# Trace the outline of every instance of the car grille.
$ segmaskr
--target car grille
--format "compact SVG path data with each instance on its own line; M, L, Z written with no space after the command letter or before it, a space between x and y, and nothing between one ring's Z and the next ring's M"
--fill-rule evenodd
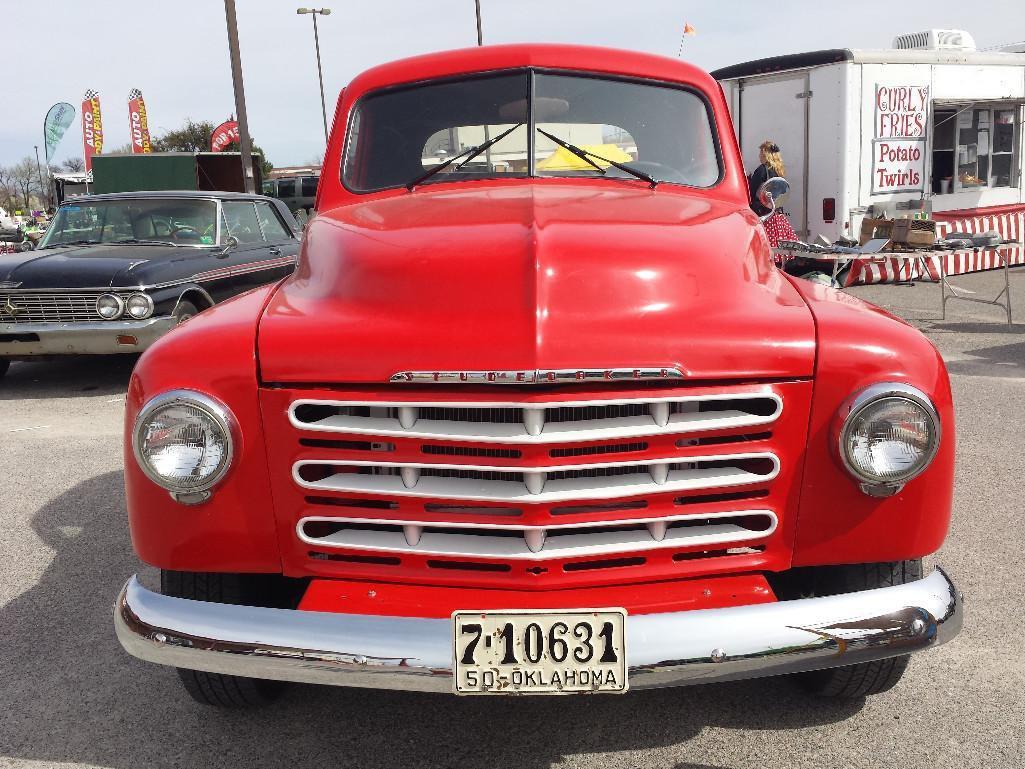
M789 554L782 545L793 521L783 515L792 491L807 422L809 382L774 385L660 389L647 393L590 392L583 398L573 390L495 402L493 393L481 393L479 402L456 390L438 398L395 398L395 393L336 397L272 390L262 392L267 414L284 414L293 441L269 441L272 463L287 463L288 476L275 475L275 504L281 506L282 534L291 540L292 572L470 583L511 586L524 579L541 588L620 579L624 569L634 569L639 578L665 578L690 571L763 567L773 559L782 566Z
M11 323L20 324L86 322L90 321L103 322L96 312L96 301L104 292L66 292L56 293L28 291L0 291L0 323ZM121 294L122 299L127 300L129 293Z

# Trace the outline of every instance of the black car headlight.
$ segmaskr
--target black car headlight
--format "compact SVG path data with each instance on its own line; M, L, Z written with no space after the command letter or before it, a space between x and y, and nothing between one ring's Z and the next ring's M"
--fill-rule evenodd
M839 432L839 453L846 469L861 485L863 491L874 496L890 496L927 468L937 453L941 435L940 421L934 406L927 396L916 388L901 383L881 383L869 387L857 394L846 403L840 414L842 422Z
M143 293L135 293L129 296L125 305L127 314L134 319L141 320L148 318L154 313L154 303L151 297Z
M125 302L118 294L106 293L99 296L96 301L96 311L99 316L105 320L115 320L119 318L124 314L125 308Z

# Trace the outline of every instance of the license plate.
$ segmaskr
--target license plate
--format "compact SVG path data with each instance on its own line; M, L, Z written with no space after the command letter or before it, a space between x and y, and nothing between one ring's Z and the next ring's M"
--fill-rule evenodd
M569 612L541 610L495 611L457 611L453 613L454 686L456 694L555 694L597 692L623 693L628 689L625 647L625 609L589 609Z

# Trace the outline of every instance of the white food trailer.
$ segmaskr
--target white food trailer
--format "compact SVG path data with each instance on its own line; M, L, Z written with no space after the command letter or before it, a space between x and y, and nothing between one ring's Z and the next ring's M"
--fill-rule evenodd
M748 171L758 166L758 145L768 138L781 146L792 191L785 207L798 234L809 240L822 236L832 243L842 237L858 240L863 218L926 216L936 220L938 233L998 231L1004 240L1021 241L1025 236L1025 195L1022 178L1025 53L1006 51L978 52L970 34L950 29L897 36L890 50L835 49L780 56L724 67L712 73L723 85ZM950 273L998 266L982 256L952 266ZM886 268L865 273L863 280L886 280ZM1018 249L1017 264L1025 259L1025 249Z

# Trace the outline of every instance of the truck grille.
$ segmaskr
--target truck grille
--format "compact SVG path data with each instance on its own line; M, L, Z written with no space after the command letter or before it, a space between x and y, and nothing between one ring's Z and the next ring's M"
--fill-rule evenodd
M273 463L287 462L289 474L275 476L275 504L284 503L281 535L292 540L293 573L375 577L496 586L525 584L545 588L618 580L624 568L658 579L705 571L782 567L790 554L780 544L793 522L781 516L794 492L795 469L805 440L811 383L793 382L776 385L652 389L635 393L566 390L499 401L483 391L478 402L459 390L426 399L396 399L397 389L381 395L263 391L265 414L284 414L295 440L269 443ZM784 396L793 392L784 419Z
M301 400L291 406L289 413L293 425L301 429L430 439L512 443L560 443L570 441L608 440L770 424L777 419L782 409L782 399L772 394L646 399L629 399L592 403L571 402L556 406L505 404L475 406L431 403L367 403L335 401Z
M72 292L54 293L27 291L0 291L0 322L20 324L80 322L96 321L104 322L96 313L96 302L99 296L105 292ZM129 294L119 294L126 301Z

